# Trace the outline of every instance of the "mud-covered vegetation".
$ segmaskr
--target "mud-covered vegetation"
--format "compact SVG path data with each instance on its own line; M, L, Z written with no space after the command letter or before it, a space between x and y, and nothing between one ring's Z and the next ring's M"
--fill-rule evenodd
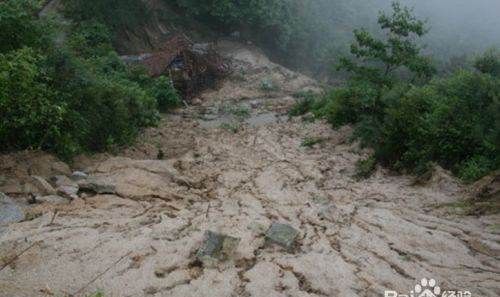
M138 69L129 69L120 61L111 44L110 28L94 19L74 22L70 25L51 17L38 17L39 1L27 0L8 0L0 3L0 32L2 41L0 47L0 141L4 144L1 150L23 149L32 148L52 151L64 157L69 157L83 151L99 151L131 143L141 127L154 125L158 118L158 109L163 111L178 104L179 98L167 79L161 78L154 82Z
M384 39L378 39L365 30L355 30L355 41L350 48L354 59L342 58L339 68L351 74L346 86L334 89L317 101L307 98L300 101L293 110L293 114L303 114L311 109L317 117L325 118L335 127L351 124L356 126L356 135L364 145L374 148L374 159L397 170L420 174L426 172L434 162L452 171L465 181L473 181L500 167L500 79L498 75L499 55L492 50L477 58L475 64L476 70L459 70L447 77L434 77L435 69L429 58L422 55L415 38L422 37L427 31L424 22L415 18L409 9L394 2L392 15L381 14L379 18L380 27L388 36Z

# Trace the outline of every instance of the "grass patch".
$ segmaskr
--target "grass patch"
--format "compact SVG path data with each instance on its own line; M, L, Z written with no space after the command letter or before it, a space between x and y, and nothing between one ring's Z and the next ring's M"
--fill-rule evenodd
M236 105L222 104L219 108L219 113L228 114L232 115L239 119L244 119L250 117L251 111L249 107L245 105Z
M304 115L309 112L313 111L313 109L315 105L316 99L316 95L311 92L301 92L294 95L295 98L296 96L296 102L288 112L289 116L300 116Z
M492 201L476 201L464 200L466 201L461 201L449 203L441 204L436 207L451 209L456 214L469 216L476 215L493 215L500 214L500 201L490 200Z
M265 79L263 79L260 84L260 89L265 92L272 92L279 91L280 89L278 85L273 79L267 78Z
M375 172L377 163L376 158L372 156L365 159L363 159L359 160L356 164L356 169L354 177L358 180L366 179L368 178Z
M220 128L236 134L240 129L241 127L242 126L238 123L232 122L230 123L222 123L220 126Z
M308 137L304 139L301 144L302 147L310 148L317 144L318 144L322 143L326 141L326 139L319 137Z

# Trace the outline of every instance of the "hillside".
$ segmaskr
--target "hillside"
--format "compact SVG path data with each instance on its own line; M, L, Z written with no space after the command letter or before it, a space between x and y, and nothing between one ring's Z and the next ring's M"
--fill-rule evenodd
M479 18L490 0L480 0L475 6L464 0L450 18L442 17L454 0L420 4L413 11L402 2L350 0L327 1L305 0L240 1L236 0L0 0L0 256L0 297L168 297L172 296L283 297L353 296L366 297L500 297L500 50L483 48L495 43L495 12ZM429 14L432 27L420 18ZM479 50L474 56L455 56Z
M286 113L295 100L291 96L306 89L319 91L315 81L271 62L257 48L232 42L219 42L219 52L232 61L235 70L219 89L204 92L194 104L165 116L157 127L145 130L133 146L114 155L104 154L77 157L72 164L66 164L47 154L34 152L22 152L1 156L2 183L0 188L28 213L27 220L2 228L0 238L0 274L0 296L10 297L59 296L87 296L99 290L108 296L382 296L385 289L408 293L423 277L435 279L443 290L469 290L476 296L498 296L500 279L500 219L496 215L477 217L460 215L461 208L450 207L464 198L467 190L444 170L437 170L426 185L415 185L413 177L395 175L380 167L371 178L360 181L353 178L356 162L370 152L349 141L352 129L348 127L333 131L326 122L309 122L296 118L289 119ZM34 174L48 181L55 175L70 176L75 169L89 174L77 174L80 190L72 201L47 198L29 206L23 195ZM212 265L198 261L196 256L207 230L242 239L227 261L217 261ZM287 250L276 244L266 244L265 234L273 223L289 224L299 232L295 250ZM262 87L271 81L273 88Z

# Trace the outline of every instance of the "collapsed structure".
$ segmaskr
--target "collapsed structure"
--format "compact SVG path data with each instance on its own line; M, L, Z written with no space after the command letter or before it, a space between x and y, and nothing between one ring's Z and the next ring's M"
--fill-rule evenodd
M230 71L230 65L219 55L211 44L196 44L191 41L184 35L175 35L164 43L164 44L158 51L134 56L121 56L122 60L128 64L144 66L150 76L155 77L163 75L169 76L172 80L176 88L183 96L187 100L191 99L204 90L208 88L215 88L218 81L228 75Z

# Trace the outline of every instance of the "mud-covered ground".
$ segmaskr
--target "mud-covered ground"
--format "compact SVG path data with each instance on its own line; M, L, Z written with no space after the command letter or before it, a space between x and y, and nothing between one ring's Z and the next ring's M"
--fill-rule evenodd
M0 189L24 205L30 220L8 226L0 234L0 267L9 264L0 271L0 297L66 296L87 296L101 289L107 297L145 296L383 296L386 289L409 295L422 278L435 279L441 290L469 290L473 296L500 296L500 218L496 216L473 217L460 215L460 208L440 207L461 200L466 190L445 172L438 170L426 185L416 185L412 177L395 175L379 168L372 178L360 181L353 178L356 161L368 154L350 141L351 131L348 127L335 131L325 123L285 117L286 111L294 101L293 94L306 89L318 90L314 81L271 63L255 49L225 42L220 45L223 53L235 60L236 71L220 90L205 93L196 105L181 110L165 119L158 127L145 131L136 145L114 156L104 155L77 158L70 168L49 156L40 153L26 152L1 157L2 180ZM29 175L36 174L49 179L51 175L70 174L72 170L83 170L93 178L116 187L113 195L83 195L69 203L61 204L47 203L27 206L22 185ZM194 259L207 229L242 239L232 258L213 267L204 267ZM287 223L300 231L298 247L293 253L265 243L264 234L273 222ZM306 139L321 140L311 147L302 145Z

